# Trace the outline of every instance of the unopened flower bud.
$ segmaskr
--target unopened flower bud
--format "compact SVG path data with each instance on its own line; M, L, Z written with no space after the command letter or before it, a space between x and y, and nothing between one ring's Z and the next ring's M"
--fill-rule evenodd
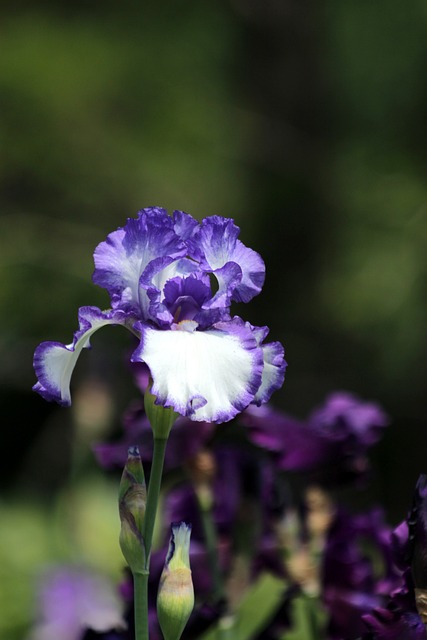
M165 407L162 405L155 403L156 397L151 392L151 383L144 394L144 409L151 426L155 438L162 439L167 439L174 423L179 416L171 407Z
M178 524L172 524L168 553L160 581L157 599L157 608L158 618L165 640L179 640L194 606L194 593L189 560L189 552L191 529L191 525L182 522Z
M119 511L121 523L121 528L119 541L122 552L133 573L143 572L145 566L145 547L141 532L146 508L146 487L144 473L138 448L135 446L128 449L128 458L121 479L119 491Z

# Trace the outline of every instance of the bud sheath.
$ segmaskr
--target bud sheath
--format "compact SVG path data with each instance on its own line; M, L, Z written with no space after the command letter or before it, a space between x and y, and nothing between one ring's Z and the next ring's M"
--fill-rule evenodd
M189 553L191 526L182 522L172 525L168 552L160 582L157 600L157 608L158 618L165 640L179 640L194 606L194 593L189 560Z

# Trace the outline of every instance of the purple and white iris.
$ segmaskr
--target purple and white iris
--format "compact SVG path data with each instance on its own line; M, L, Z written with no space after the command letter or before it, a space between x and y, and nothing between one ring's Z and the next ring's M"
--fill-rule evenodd
M152 392L157 398L156 402L196 421L226 422L252 403L259 404L268 401L273 392L282 385L286 366L283 347L279 342L263 344L268 332L267 327L255 327L230 313L231 302L247 302L260 292L264 282L265 266L259 254L247 247L238 239L239 229L232 220L216 216L206 218L200 223L184 212L175 211L171 218L163 208L154 207L141 210L136 219L129 219L124 227L113 232L95 249L93 282L108 290L111 300L111 310L103 311L95 307L82 307L79 312L79 328L72 343L44 342L35 350L34 365L38 381L33 388L45 398L63 405L71 404L70 380L76 362L83 348L89 347L92 334L104 325L123 325L138 337L139 344L131 357L132 362L146 362L153 380Z

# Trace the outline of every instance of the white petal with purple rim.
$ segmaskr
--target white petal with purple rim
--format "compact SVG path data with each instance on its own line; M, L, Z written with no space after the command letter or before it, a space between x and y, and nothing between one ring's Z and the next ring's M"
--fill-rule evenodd
M83 348L90 348L90 337L100 328L107 325L125 324L128 315L121 311L111 311L103 312L95 307L82 307L79 311L79 330L75 333L73 343L67 345L57 342L43 342L37 348L34 355L34 367L38 380L33 389L46 399L51 401L55 401L62 405L66 406L71 404L70 385L71 377L78 358Z
M250 325L235 317L232 321L217 323L213 328L206 331L189 330L188 324L181 329L160 331L139 323L134 327L141 331L141 343L132 356L132 361L143 361L147 363L153 379L152 391L160 404L171 406L179 413L197 421L218 422L228 421L249 405L254 397L262 381L263 358L262 351L258 346Z
M262 381L253 401L257 405L268 402L272 394L283 385L287 363L284 359L284 348L278 341L261 346L263 352L264 362L264 366L262 376Z

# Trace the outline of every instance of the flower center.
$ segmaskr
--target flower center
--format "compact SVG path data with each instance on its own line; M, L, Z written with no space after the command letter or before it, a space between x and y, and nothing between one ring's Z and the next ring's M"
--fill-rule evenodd
M185 319L177 323L173 323L171 327L172 330L183 331L189 332L190 333L194 332L197 328L199 326L197 322L193 320L185 320Z

